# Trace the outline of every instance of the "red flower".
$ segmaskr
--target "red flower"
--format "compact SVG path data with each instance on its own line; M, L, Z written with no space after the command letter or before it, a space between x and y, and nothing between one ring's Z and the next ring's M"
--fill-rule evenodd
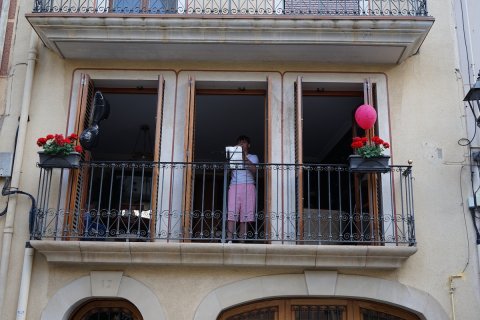
M39 138L37 141L37 145L40 146L42 146L46 144L47 140L46 138Z
M63 146L65 142L64 139L63 135L59 134L56 134L55 137L55 143L60 146Z
M351 147L355 149L363 147L363 143L360 141L355 141L357 142L353 142L351 145Z
M66 137L62 134L49 134L45 137L39 138L37 141L37 145L43 148L43 150L46 154L59 155L67 155L74 151L81 152L84 150L80 146L76 147L74 141L78 139L78 135L73 133Z
M377 136L375 136L371 139L376 145L380 145L384 143L384 141L380 138Z
M384 149L388 149L391 145L377 136L373 136L372 138L364 137L356 137L352 138L351 146L355 151L359 155L365 158L370 158L379 156L383 155Z

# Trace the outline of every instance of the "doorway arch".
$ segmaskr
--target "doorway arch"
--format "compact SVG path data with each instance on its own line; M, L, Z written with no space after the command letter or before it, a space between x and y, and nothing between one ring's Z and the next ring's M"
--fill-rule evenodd
M394 281L365 276L350 275L340 274L334 271L306 271L302 274L288 274L265 276L238 281L216 289L210 292L201 302L195 312L194 320L207 320L216 319L224 311L233 307L260 300L274 299L290 297L343 299L347 298L372 301L384 304L398 306L416 315L422 320L449 320L448 315L437 300L427 293Z
M106 299L110 298L115 299L122 299L130 302L137 308L144 320L166 320L165 311L154 292L144 284L139 281L129 277L123 276L123 272L103 271L92 271L89 276L85 276L75 280L60 289L49 299L47 304L41 315L41 320L48 320L53 319L64 320L68 320L75 310L81 305L90 299L99 298ZM108 286L97 286L104 283Z

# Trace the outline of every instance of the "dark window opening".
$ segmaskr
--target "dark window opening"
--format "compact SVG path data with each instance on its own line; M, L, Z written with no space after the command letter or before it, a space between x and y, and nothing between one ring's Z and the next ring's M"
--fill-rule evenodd
M192 189L192 215L191 226L192 238L199 240L216 241L222 237L222 229L224 206L226 193L228 189L231 173L224 165L227 161L225 147L230 146L235 146L237 137L244 134L251 139L251 147L248 153L257 155L260 163L265 162L265 150L267 142L265 140L265 113L266 107L265 94L222 94L221 90L215 94L197 94L195 98L194 149L193 153L194 169L193 175L194 183ZM246 234L247 242L265 238L264 233L264 170L260 167L255 174L257 196L255 210L255 221L248 224ZM207 164L218 163L218 168ZM240 232L237 224L235 232ZM243 236L239 235L235 237L241 238Z
M86 238L102 238L106 237L146 239L149 235L151 214L153 168L151 164L154 159L155 137L157 105L157 93L128 92L136 89L110 89L112 92L103 92L103 96L110 103L110 112L109 117L100 123L98 144L90 152L90 166L82 168L88 181L84 186L85 214L82 222Z

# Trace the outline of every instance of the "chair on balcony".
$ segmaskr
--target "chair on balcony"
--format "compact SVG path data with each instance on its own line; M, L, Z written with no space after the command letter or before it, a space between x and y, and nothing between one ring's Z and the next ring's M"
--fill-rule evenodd
M87 241L104 241L107 235L107 228L102 222L99 217L97 213L93 213L87 212L84 217L84 231L82 240Z

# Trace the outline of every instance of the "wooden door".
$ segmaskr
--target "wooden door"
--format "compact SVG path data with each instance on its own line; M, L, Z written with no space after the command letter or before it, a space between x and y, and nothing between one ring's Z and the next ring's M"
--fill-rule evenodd
M86 212L84 212L87 193L82 191L88 189L88 168L82 167L75 170L70 170L67 195L66 208L66 217L64 230L67 230L67 236L83 233L83 219ZM79 135L82 131L90 126L93 113L94 87L93 82L88 74L81 74L80 85L78 89L77 109L76 111L74 128L73 132ZM82 161L89 161L91 157L90 152L85 150L82 154Z
M296 181L296 200L297 222L297 235L300 237L296 240L302 240L303 238L304 223L303 216L304 201L303 180L303 114L302 77L298 75L295 85L295 157L295 161L296 169L295 167Z
M152 179L151 206L150 234L151 239L154 239L156 231L155 232L156 221L158 217L159 211L158 207L159 197L159 190L158 186L160 182L159 179L159 164L161 152L162 125L163 117L164 93L164 89L165 83L163 75L159 75L158 80L158 88L157 107L155 128L154 149L154 165Z
M185 110L185 131L184 148L185 152L184 157L184 162L186 163L186 167L184 175L185 189L183 200L183 224L184 228L183 232L185 239L190 233L192 212L193 208L193 196L192 192L193 184L193 171L192 167L194 151L195 125L195 109L196 105L195 100L196 91L195 84L195 76L189 76L188 87L187 102Z
M370 239L374 245L380 241L381 227L379 222L380 217L379 198L378 190L379 182L379 173L366 173L364 174L354 174L355 190L355 203L356 213L360 216L355 220L357 229L360 233L360 239L366 240ZM364 104L368 104L375 107L375 101L373 91L373 85L370 79L365 79L363 87L364 87ZM370 139L375 135L375 127L365 130L365 136ZM365 223L364 214L368 214L370 222L366 226ZM353 130L354 136L357 130Z
M271 236L273 233L271 229L272 218L272 214L274 211L278 212L278 207L273 211L272 204L272 192L273 188L272 183L273 167L266 165L268 166L264 166L264 181L263 185L264 205L263 203L264 211L264 228L265 240L271 240ZM265 158L262 163L269 164L272 158L271 152L272 138L272 105L273 93L272 80L271 76L267 76L267 90L265 102L265 113L264 117L265 121L264 132L264 145L265 150L264 152ZM277 189L277 194L279 193Z

